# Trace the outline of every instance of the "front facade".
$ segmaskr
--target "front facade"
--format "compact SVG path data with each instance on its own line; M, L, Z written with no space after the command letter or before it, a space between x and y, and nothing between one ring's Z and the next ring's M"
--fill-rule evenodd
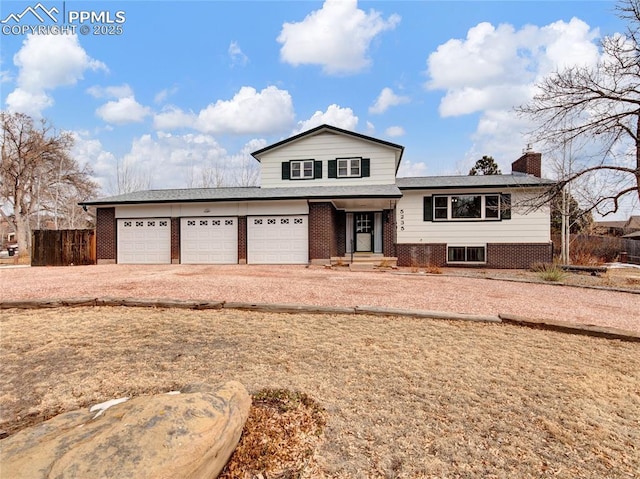
M349 262L355 259L402 266L478 265L502 268L525 268L536 262L550 262L552 253L548 208L532 209L520 206L553 183L539 178L540 154L527 153L514 164L513 175L452 177L396 178L404 148L398 145L330 126L324 125L252 153L261 166L261 187L166 190L143 191L87 202L97 210L97 257L99 263L266 264L296 264Z

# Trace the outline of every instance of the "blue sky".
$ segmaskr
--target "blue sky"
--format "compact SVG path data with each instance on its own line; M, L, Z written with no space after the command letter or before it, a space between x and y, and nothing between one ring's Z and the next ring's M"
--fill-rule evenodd
M483 155L492 155L506 173L527 144L524 133L531 125L513 115L513 107L530 99L535 81L557 68L597 61L599 38L625 29L613 12L613 1L450 1L364 1L330 0L323 1L41 1L45 10L58 9L58 24L75 27L75 35L31 35L3 29L0 54L0 98L3 110L20 111L47 118L57 127L76 134L75 156L90 165L105 194L113 193L116 164L145 177L152 188L200 186L206 169L223 170L226 184L242 182L238 171L253 164L249 152L324 122L405 145L401 176L463 174ZM39 3L2 1L0 8L2 21ZM103 17L69 23L69 12L102 12ZM2 25L41 25L29 12L18 23L12 18Z

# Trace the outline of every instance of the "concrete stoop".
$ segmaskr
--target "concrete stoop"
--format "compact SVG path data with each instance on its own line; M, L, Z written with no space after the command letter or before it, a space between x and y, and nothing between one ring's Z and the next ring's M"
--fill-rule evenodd
M350 271L372 271L375 269L375 265L372 263L358 262L354 262L349 265Z
M381 254L354 254L352 258L351 255L341 257L330 257L330 266L341 266L359 264L370 264L377 268L397 268L397 257L387 257Z

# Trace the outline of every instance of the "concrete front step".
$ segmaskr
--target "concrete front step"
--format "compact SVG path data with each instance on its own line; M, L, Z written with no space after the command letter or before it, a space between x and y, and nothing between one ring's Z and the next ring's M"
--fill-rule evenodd
M375 269L375 265L372 263L358 262L354 262L349 265L350 270L353 271L372 271Z
M339 265L361 264L362 263L374 265L376 267L397 267L397 257L387 257L380 255L354 255L353 259L350 255L342 257L331 257L330 262L332 266Z

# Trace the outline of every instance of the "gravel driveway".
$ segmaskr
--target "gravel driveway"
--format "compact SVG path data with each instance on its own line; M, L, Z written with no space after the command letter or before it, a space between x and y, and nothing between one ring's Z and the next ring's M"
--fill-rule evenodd
M542 284L534 284L451 276L399 274L395 272L355 272L326 269L322 267L233 265L227 266L160 265L97 265L68 267L0 268L0 301L14 299L53 299L83 297L120 297L219 300L237 302L284 303L336 306L373 306L487 315L514 314L535 319L553 319L640 331L640 295L627 293Z

